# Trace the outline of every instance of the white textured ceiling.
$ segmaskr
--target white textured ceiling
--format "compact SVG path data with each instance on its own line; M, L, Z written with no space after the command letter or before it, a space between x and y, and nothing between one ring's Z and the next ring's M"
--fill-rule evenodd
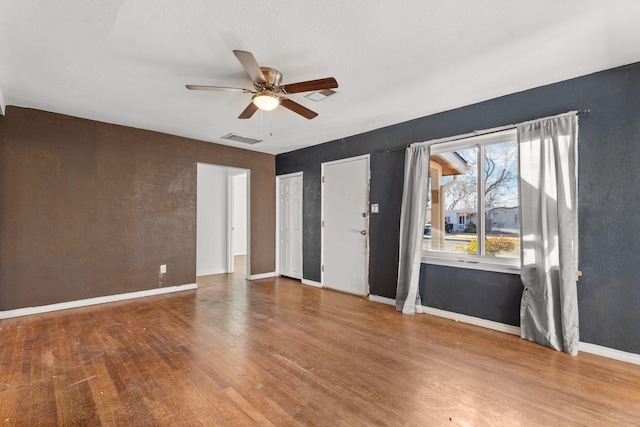
M0 0L0 97L6 104L34 108L220 143L220 137L230 132L264 139L259 145L227 144L274 154L333 140L491 98L622 65L640 61L640 0L540 0L525 2L509 0L417 0L392 2L388 0L252 0L219 1L203 0ZM187 91L184 84L215 85L252 88L251 82L231 50L251 50L260 65L279 69L288 83L333 76L339 82L338 94L316 104L299 93L289 97L320 114L309 121L281 107L270 113L257 112L249 121L236 118L250 101L250 94Z

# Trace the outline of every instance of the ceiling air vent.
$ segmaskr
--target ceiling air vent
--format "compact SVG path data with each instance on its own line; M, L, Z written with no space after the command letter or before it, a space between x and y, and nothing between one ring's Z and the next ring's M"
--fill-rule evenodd
M234 133L230 133L220 138L223 139L241 143L250 144L255 144L263 141L260 139L254 138L252 137L244 136Z
M337 91L330 89L325 89L323 90L315 91L305 95L305 98L307 98L316 102L318 102L322 101L330 96L334 95L334 94L338 93Z

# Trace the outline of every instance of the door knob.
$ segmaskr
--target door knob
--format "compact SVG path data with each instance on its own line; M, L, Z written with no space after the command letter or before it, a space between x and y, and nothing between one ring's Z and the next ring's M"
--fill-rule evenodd
M360 234L365 235L367 234L367 231L366 230L362 230L361 229Z

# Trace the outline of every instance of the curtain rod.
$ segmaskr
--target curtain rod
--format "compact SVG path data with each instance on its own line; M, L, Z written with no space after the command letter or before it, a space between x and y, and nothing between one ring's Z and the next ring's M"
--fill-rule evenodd
M447 137L421 142L412 143L402 148L390 150L386 150L386 154L393 152L402 151L411 146L417 146L425 144L430 144L441 143L456 140L460 140L472 137L494 133L514 128L521 125L545 119L567 115L576 114L576 115L589 114L591 110L589 109L578 109L552 116L542 117L537 119L525 121L520 123L501 126L479 131L477 130L464 134Z

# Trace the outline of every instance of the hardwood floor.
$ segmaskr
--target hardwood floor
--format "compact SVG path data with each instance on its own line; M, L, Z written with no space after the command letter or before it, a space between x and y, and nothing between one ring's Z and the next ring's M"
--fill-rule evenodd
M640 418L640 367L587 354L572 357L505 334L427 315L404 316L389 307L360 297L310 287L288 279L269 279L247 282L236 275L206 276L197 290L7 320L0 322L0 425L136 425L214 425L235 426L256 425L397 426L638 425Z
M246 264L246 255L238 255L234 256L234 272L237 274L246 276L247 267Z

